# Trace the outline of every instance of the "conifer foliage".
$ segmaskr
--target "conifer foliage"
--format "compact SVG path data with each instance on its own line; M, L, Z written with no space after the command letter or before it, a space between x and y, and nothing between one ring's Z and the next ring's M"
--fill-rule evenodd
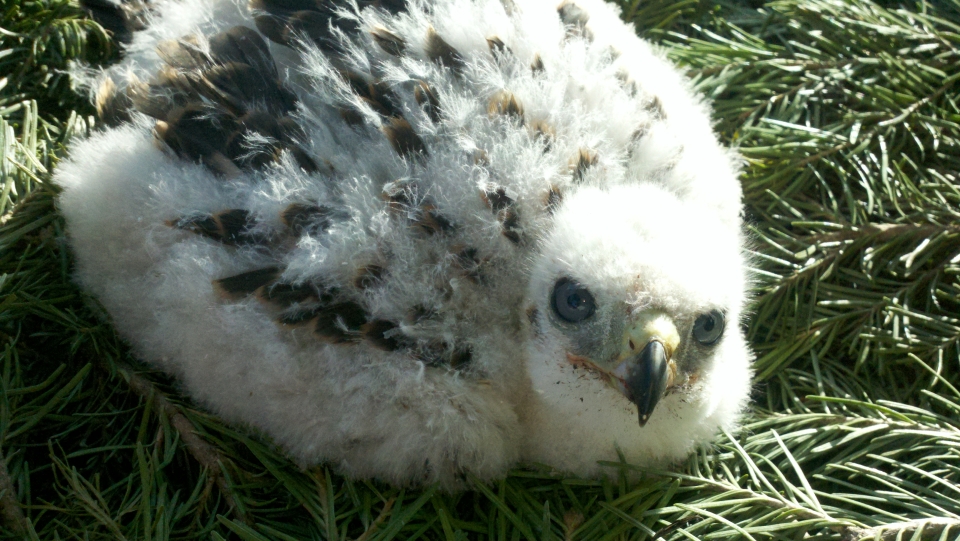
M622 2L623 16L687 70L695 85L713 101L718 131L745 156L743 183L756 272L756 297L749 332L757 355L755 404L740 433L724 435L671 472L638 472L628 464L611 464L608 480L573 480L530 466L505 480L453 496L428 489L414 491L343 479L327 468L300 469L265 440L222 423L178 394L176 384L136 362L116 337L95 302L74 287L50 173L75 137L96 124L65 72L69 61L104 62L116 51L107 34L66 0L4 1L0 34L0 214L0 539L578 539L952 539L960 537L960 80L960 1L754 0L651 0Z

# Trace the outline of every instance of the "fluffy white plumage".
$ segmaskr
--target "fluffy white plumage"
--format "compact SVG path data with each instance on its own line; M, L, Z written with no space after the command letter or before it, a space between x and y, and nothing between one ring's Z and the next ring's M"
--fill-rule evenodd
M225 419L265 432L300 463L332 462L348 474L404 484L436 481L453 488L466 472L489 480L520 461L545 463L579 475L598 475L598 460L616 460L618 447L629 462L650 466L669 465L722 428L733 429L749 395L750 356L739 328L746 287L736 156L720 146L710 128L709 113L679 73L600 0L462 0L335 3L294 0L254 0L249 7L229 0L163 0L153 3L120 64L103 74L117 86L106 112L123 121L75 145L56 176L77 262L77 280L104 304L117 328L143 359L178 377L190 395ZM638 425L638 389L669 386L643 427ZM257 33L233 27L258 28L277 43L258 44Z

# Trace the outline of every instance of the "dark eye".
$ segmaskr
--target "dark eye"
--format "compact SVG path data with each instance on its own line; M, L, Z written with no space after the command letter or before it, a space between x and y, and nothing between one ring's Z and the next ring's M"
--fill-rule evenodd
M724 317L722 313L716 310L714 310L708 313L700 315L696 320L693 327L693 336L701 345L713 345L719 340L723 333L724 329Z
M589 291L582 285L568 278L559 279L554 287L552 304L554 310L561 319L570 322L580 322L590 317L595 309L595 302Z

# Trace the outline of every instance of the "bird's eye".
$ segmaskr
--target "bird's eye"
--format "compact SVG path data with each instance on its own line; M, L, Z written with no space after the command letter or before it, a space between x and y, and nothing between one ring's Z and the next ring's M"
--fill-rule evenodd
M713 309L710 313L700 315L695 321L693 328L693 336L701 345L714 345L719 340L723 333L724 329L724 315L719 311Z
M552 305L554 310L559 317L568 322L579 322L589 318L595 311L595 301L586 287L568 278L562 278L554 285Z

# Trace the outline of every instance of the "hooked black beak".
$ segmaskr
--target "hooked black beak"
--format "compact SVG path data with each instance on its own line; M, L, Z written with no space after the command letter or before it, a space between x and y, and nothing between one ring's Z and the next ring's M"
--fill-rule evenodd
M667 354L663 344L657 340L650 340L639 354L626 361L628 369L624 380L625 394L628 399L637 405L640 425L642 427L647 423L651 414L667 388L669 375Z

